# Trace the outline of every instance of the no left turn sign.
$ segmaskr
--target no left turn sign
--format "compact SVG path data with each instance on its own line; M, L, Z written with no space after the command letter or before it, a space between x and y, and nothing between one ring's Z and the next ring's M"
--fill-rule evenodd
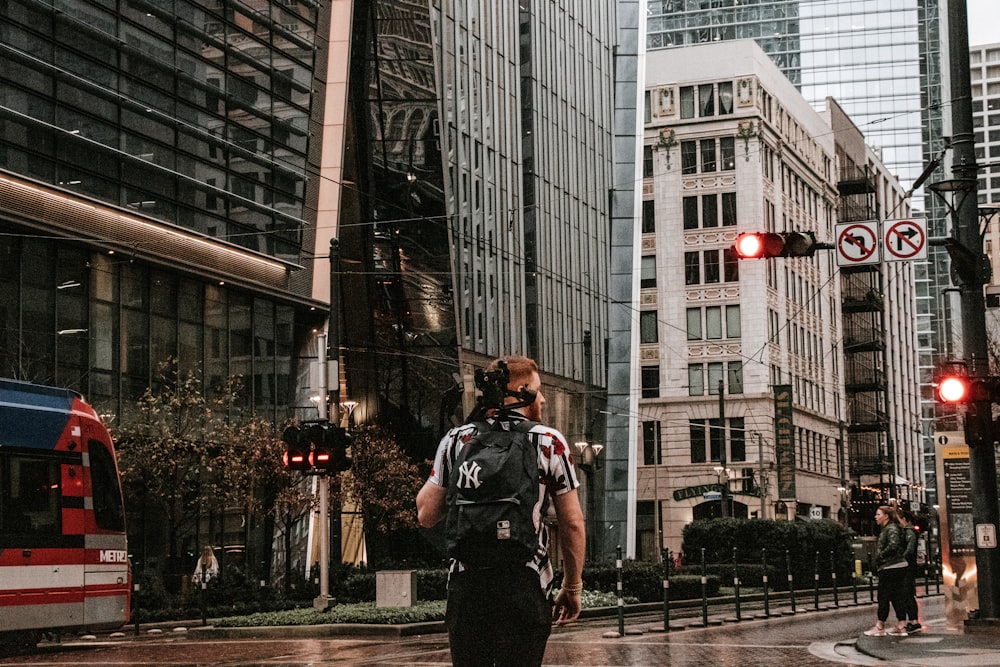
M887 220L884 224L884 233L885 257L886 261L896 261L918 259L925 259L927 255L926 219L911 219L909 220Z
M838 267L878 263L880 261L878 249L879 243L878 221L865 221L852 223L841 223L836 226L838 261Z

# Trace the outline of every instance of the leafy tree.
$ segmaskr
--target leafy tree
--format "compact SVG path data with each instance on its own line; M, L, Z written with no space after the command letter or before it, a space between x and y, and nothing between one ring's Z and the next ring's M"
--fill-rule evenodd
M135 510L140 507L144 517L163 517L167 557L178 556L179 536L184 532L194 529L204 495L205 477L212 469L212 455L209 444L216 426L214 415L219 414L225 400L209 401L202 391L200 379L192 373L182 377L175 376L171 363L162 367L158 392L148 388L137 402L135 412L115 428L118 452L118 461L126 497L126 507Z
M303 476L286 470L281 460L283 445L273 423L252 415L244 417L238 407L242 388L240 378L231 378L216 391L206 392L196 372L178 377L174 361L163 364L155 391L149 388L115 430L126 503L131 515L142 519L129 524L140 527L144 555L167 555L168 562L177 562L171 574L183 574L180 550L182 538L197 532L199 516L207 510L215 510L218 516L225 516L226 510L241 508L251 529L263 523L262 560L270 563L270 539L275 523L288 528L292 524L282 518L290 506L300 513L308 510L307 492L295 489ZM250 562L255 562L252 543L248 545Z
M406 534L417 529L415 497L422 483L418 467L410 462L393 436L378 425L364 425L354 432L351 445L352 465L350 472L339 476L331 486L331 494L336 503L349 498L361 508L370 563L378 563L385 550L382 546L393 534Z

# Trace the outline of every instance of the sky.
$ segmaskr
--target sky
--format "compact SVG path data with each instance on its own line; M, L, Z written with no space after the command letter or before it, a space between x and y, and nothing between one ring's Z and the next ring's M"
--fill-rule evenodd
M1000 0L968 0L969 46L976 46L988 44L1000 43Z

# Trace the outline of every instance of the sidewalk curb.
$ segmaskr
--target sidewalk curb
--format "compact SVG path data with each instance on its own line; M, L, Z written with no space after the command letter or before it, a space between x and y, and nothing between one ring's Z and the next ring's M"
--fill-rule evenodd
M261 626L246 627L220 628L212 626L189 627L189 633L217 638L249 639L254 638L279 638L284 639L299 638L346 637L366 637L377 636L395 638L419 635L443 633L447 631L444 621L426 622L394 625L382 624L357 624L337 623L309 625Z

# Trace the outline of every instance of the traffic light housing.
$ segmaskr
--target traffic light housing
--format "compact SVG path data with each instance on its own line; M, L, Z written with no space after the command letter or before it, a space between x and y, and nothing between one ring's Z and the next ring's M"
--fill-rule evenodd
M306 423L301 428L293 425L286 428L281 437L287 446L283 457L283 464L291 470L301 471L315 474L321 472L340 472L350 469L352 461L348 453L352 437L342 428L325 421Z
M304 435L301 429L296 426L289 426L284 431L282 435L282 439L286 447L283 457L283 463L289 470L302 471L308 471L311 466L310 460L311 448L311 444Z
M347 451L351 443L351 437L344 428L336 426L331 426L325 433L324 449L328 455L324 469L337 472L341 472L350 469L352 461Z
M1000 377L975 378L960 374L949 374L940 377L937 382L936 392L939 402L948 405L956 405L987 401L994 403L1000 403Z
M813 232L746 232L738 235L733 247L734 252L740 259L760 259L774 257L811 257L820 246L817 242Z

